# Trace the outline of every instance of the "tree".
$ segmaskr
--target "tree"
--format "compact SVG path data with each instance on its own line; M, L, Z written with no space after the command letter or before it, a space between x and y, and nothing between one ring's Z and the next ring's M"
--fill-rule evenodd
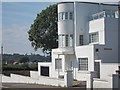
M39 14L37 14L36 20L35 18L33 25L32 23L29 32L28 30L29 37L30 38L28 38L31 43L32 47L36 50L34 51L37 51L37 49L42 48L43 53L48 54L50 54L52 49L55 48L57 48L57 43L58 45L57 38L58 38L57 33L57 16L58 18L57 13L57 4L53 4L55 5L52 5L48 7Z
M29 62L29 58L27 57L21 57L19 61L20 63L24 63Z

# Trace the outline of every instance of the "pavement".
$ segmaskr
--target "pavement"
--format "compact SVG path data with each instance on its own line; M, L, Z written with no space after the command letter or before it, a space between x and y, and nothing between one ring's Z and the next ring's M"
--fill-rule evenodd
M40 88L46 88L47 89L47 88L62 88L62 87L56 87L56 86L49 86L49 85L40 85L40 84L23 84L23 83L2 83L2 87L0 87L0 88L2 88L2 90L40 90ZM82 90L87 90L85 89L85 82L81 82L81 81L75 81L73 82L73 87L72 88L81 88ZM63 87L64 88L64 87ZM83 88L83 89L82 88ZM1 89L0 89L1 90Z
M45 85L31 84L15 83L2 83L2 88L1 86L2 90L28 90L26 89L30 90L34 90L42 88L59 88L61 87L51 86Z

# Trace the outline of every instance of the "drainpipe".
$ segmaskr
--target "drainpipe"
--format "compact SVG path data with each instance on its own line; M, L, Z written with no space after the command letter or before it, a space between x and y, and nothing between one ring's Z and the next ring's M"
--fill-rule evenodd
M75 50L76 44L76 3L78 2L74 1L74 16L73 21L74 19L74 23L73 27L74 25L73 32L74 39L73 42L74 40L74 44L73 48L74 52L77 50ZM75 80L76 78L76 68L74 68L75 64L73 61L73 71L74 75L73 73ZM75 53L74 53L74 54L75 54Z

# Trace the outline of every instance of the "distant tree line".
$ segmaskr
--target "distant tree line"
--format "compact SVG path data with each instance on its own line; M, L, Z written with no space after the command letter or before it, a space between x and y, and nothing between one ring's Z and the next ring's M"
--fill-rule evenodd
M23 61L30 62L50 62L51 61L51 57L50 56L44 57L46 56L42 56L38 54L34 54L28 55L27 54L23 55L14 53L15 54L3 54L3 62L12 63L15 61L25 62Z

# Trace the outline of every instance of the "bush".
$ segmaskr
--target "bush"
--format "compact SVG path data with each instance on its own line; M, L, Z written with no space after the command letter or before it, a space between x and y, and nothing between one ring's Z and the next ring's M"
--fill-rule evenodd
M37 70L38 66L36 65L31 65L29 68L28 64L24 64L20 65L3 65L2 69L3 67L3 71L8 70Z

